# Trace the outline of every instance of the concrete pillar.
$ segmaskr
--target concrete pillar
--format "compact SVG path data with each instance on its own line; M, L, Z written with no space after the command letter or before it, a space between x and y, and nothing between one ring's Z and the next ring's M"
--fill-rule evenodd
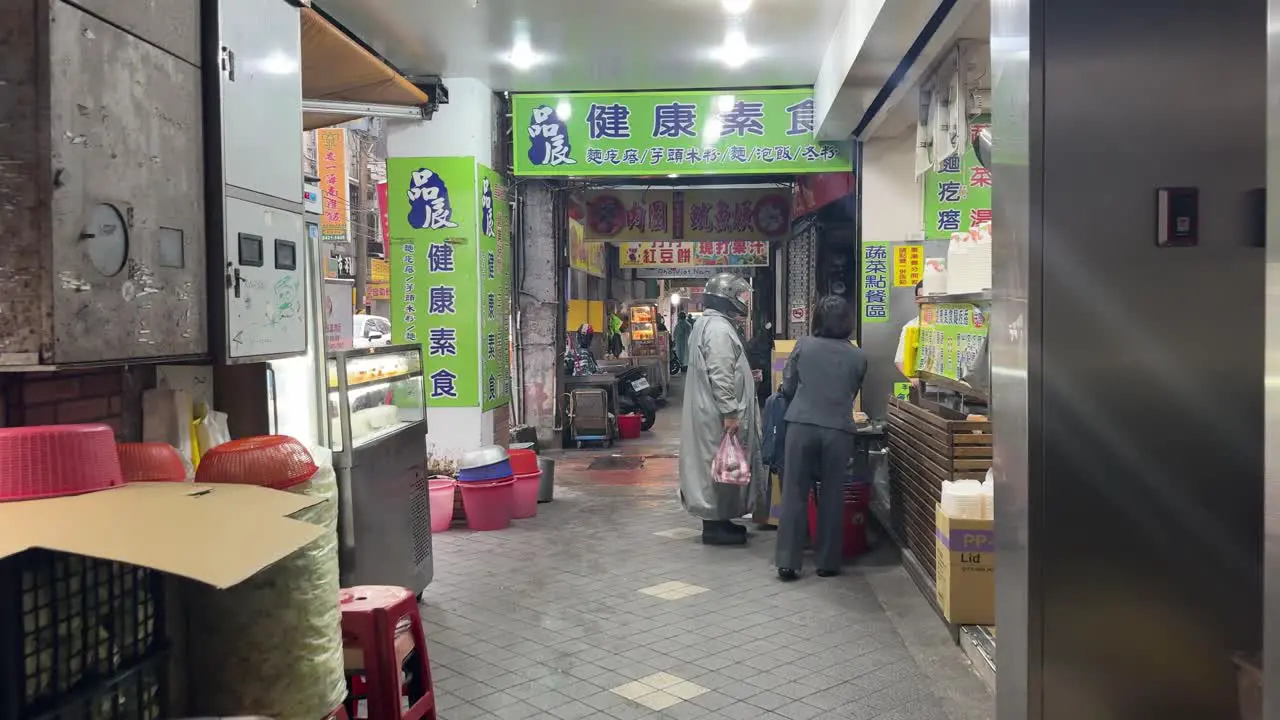
M492 169L497 106L493 93L482 81L470 78L444 79L451 100L440 107L430 121L388 121L386 128L387 158L422 157L473 157L478 164ZM480 406L451 408L431 407L428 399L428 446L449 454L455 454L489 444L507 445L510 405L484 412ZM398 319L392 317L393 329ZM389 179L394 187L396 179Z
M546 182L530 181L521 184L518 195L518 259L520 266L515 273L519 284L516 360L518 392L522 392L522 423L536 428L540 443L545 447L554 442L558 399L558 362L564 338L562 294L560 290L560 257L563 253L563 244L557 232L556 204L553 187Z

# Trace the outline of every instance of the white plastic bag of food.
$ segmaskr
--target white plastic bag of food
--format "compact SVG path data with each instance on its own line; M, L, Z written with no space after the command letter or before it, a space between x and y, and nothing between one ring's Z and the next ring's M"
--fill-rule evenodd
M228 418L226 413L210 410L197 422L197 439L201 455L205 454L212 449L231 440L229 431Z
M715 482L732 485L748 485L751 481L751 469L741 445L735 433L725 433L712 464L712 477Z

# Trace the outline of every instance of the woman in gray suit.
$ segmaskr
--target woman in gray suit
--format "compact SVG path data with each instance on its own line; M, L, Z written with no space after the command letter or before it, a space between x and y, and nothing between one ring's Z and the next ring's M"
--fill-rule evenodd
M813 312L810 336L799 339L788 359L783 375L782 392L789 401L783 465L782 506L776 549L776 564L779 577L786 582L799 578L807 528L807 502L816 483L822 482L817 501L817 575L830 578L839 572L842 559L844 489L848 465L854 446L853 407L868 368L865 353L850 342L854 324L851 308L842 297L831 295L820 299Z

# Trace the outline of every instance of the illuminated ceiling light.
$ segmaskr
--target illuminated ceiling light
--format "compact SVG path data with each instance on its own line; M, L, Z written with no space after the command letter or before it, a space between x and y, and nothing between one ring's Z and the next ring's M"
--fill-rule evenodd
M722 2L725 12L731 15L741 15L746 13L749 9L751 5L751 0L722 0Z
M731 95L722 95L717 98L717 107L720 113L727 113L733 110L735 106L735 96Z
M677 292L671 294L671 306L678 307L681 303L681 295Z
M668 178L678 178L680 174L674 173L672 173L667 175Z
M741 30L734 29L727 34L723 45L720 49L718 54L722 63L732 69L738 69L745 65L750 57L751 51L744 34Z
M526 71L538 64L541 60L540 55L534 51L528 39L518 39L507 57L507 61L516 69L522 71Z
M563 122L570 120L572 113L572 104L566 99L561 99L558 103L555 110L556 116Z

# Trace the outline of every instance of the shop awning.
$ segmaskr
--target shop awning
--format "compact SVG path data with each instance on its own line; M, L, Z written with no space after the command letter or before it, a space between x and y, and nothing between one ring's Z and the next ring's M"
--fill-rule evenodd
M380 108L401 108L411 111L430 102L428 94L412 84L397 71L348 35L345 31L311 8L303 8L302 13L302 80L304 104L304 130L334 125L370 115L378 115Z

